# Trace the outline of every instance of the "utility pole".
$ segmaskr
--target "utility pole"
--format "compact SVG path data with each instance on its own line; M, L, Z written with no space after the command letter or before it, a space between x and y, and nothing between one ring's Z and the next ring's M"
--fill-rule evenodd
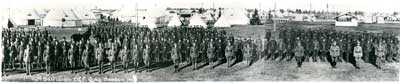
M136 12L136 27L139 27L139 18L138 20L139 17L138 10L139 12L138 7L138 3L136 1L135 6L136 10L135 8Z
M274 24L273 26L273 30L275 33L276 29L276 24L275 20L276 16L276 7L277 3L275 1L274 5L274 9L273 10L274 14L273 19L272 19Z

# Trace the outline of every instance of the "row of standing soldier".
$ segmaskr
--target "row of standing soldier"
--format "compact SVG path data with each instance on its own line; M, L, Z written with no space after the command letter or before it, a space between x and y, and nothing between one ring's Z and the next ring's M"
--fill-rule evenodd
M3 63L8 61L14 70L14 60L19 60L21 68L22 62L26 62L26 66L27 74L30 74L31 68L31 62L35 61L37 66L42 68L45 62L46 73L50 73L50 68L51 64L62 64L52 68L65 70L68 69L74 73L75 68L82 67L88 72L91 66L99 65L99 73L103 73L102 69L104 63L111 62L112 71L114 74L117 63L121 62L126 73L130 64L133 64L135 72L143 63L146 71L149 71L151 65L159 63L165 63L171 60L174 64L175 71L179 71L179 64L185 61L193 65L195 70L199 61L204 61L209 63L211 69L214 68L215 62L225 60L229 68L232 65L231 60L242 58L250 65L254 58L262 59L264 56L266 60L286 60L290 61L295 57L299 67L304 60L309 61L309 60L316 61L320 60L324 62L330 61L335 68L336 61L350 62L350 56L360 60L361 56L367 62L372 62L370 58L374 56L378 60L393 60L397 61L399 56L399 46L393 35L366 33L356 33L342 32L323 30L305 30L287 29L281 30L279 35L280 39L273 39L271 34L268 30L264 40L260 38L235 38L231 35L226 35L225 31L218 31L214 29L184 29L178 28L162 30L150 30L147 28L141 28L125 25L96 25L90 27L88 31L91 33L91 39L83 39L68 41L64 38L60 41L48 35L47 31L39 31L35 30L27 31L14 31L6 30L3 36L3 43L4 55L10 55L4 58ZM372 61L379 65L381 61ZM362 52L360 56L360 48ZM20 58L22 57L30 57L28 58Z

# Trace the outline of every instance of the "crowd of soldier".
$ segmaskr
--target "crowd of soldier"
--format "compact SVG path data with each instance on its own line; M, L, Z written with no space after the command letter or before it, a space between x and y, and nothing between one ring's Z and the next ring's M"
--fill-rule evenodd
M279 30L279 38L275 38L271 31L266 32L265 38L253 38L249 37L245 38L228 35L223 30L196 28L172 28L151 30L148 28L137 27L132 25L120 25L99 24L88 27L88 37L74 38L68 41L64 37L60 41L49 35L48 31L30 30L26 31L18 30L7 30L3 31L3 42L2 49L5 56L3 58L3 74L6 74L5 69L6 67L16 70L15 62L19 62L19 68L25 68L29 76L32 67L45 68L47 74L51 74L50 70L54 68L58 70L71 70L71 73L77 73L75 70L83 67L86 75L91 68L98 65L99 73L103 73L104 64L111 64L112 73L116 73L117 65L122 64L122 68L126 73L128 69L132 69L137 73L141 68L146 71L150 71L152 66L156 64L173 63L174 72L178 72L182 67L179 65L185 62L193 66L193 70L197 69L199 62L209 63L211 70L218 64L226 62L228 67L232 67L233 63L241 59L249 65L256 59L290 61L294 58L300 68L303 61L312 62L318 61L331 63L332 67L336 69L336 62L354 62L364 60L363 62L377 64L379 69L382 62L390 62L394 61L398 62L400 55L400 49L399 41L395 38L395 34L383 33L353 32L347 32L324 29L315 30L293 29L284 28ZM356 64L355 68L360 68Z

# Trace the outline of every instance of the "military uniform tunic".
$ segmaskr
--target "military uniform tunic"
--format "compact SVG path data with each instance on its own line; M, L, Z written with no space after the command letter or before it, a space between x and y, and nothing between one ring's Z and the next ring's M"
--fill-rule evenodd
M362 49L362 47L361 46L357 46L355 47L354 48L354 57L358 58L357 57L359 58L363 56Z
M340 50L339 46L335 45L333 45L332 47L331 45L330 51L330 55L334 57L336 57L340 55Z
M377 51L376 49L375 55L379 57L383 57L385 54L384 50L385 52L385 50L383 46L378 46Z

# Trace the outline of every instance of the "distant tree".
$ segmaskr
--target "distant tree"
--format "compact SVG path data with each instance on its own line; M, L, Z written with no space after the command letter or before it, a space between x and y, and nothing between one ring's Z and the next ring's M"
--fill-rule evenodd
M258 13L258 10L256 9L254 9L254 12L250 21L250 24L253 25L260 25L261 23Z
M278 10L282 13L286 12L282 9Z
M297 10L295 11L298 15L299 14L303 12L299 9L295 9Z
M172 8L168 7L167 6L166 10L172 10Z
M393 12L394 17L395 16L399 14L398 12Z
M204 8L200 8L199 11L200 14L204 13L206 10Z

